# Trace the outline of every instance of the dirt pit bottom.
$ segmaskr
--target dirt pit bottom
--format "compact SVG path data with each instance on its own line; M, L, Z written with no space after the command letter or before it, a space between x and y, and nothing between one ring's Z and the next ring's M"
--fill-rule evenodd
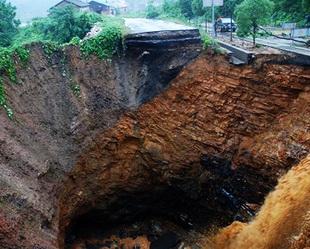
M210 234L217 229L215 228L208 228L195 229L178 225L171 221L160 219L150 219L146 221L133 223L134 224L119 225L107 232L103 231L99 228L95 231L92 227L92 231L83 231L68 248L73 249L198 249L203 248L206 242L205 240L206 234ZM180 217L185 221L187 217ZM188 224L190 227L192 224Z
M187 182L182 185L162 186L154 188L150 191L127 193L120 193L113 198L107 199L99 198L93 209L89 209L77 215L71 220L71 224L67 228L65 234L65 249L169 249L206 249L205 238L217 232L217 230L230 224L238 217L242 214L244 203L239 201L227 191L220 191L222 188L216 188L212 185L197 187L191 182ZM246 220L245 214L241 216Z

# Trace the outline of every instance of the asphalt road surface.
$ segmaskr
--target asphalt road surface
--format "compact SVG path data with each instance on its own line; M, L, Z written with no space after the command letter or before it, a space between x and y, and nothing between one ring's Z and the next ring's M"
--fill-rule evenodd
M290 52L292 52L300 54L307 56L310 56L310 49L305 47L298 46L290 41L285 40L281 39L271 38L264 39L258 38L257 41L257 43L263 45L268 46L282 50Z
M264 38L257 38L255 43L265 46L281 50L298 54L305 56L309 56L310 58L310 48L305 46L303 43L293 42L289 40L286 40L273 37L268 37ZM218 33L218 39L230 43L226 40L231 35L228 33ZM245 40L249 42L253 42L251 38L240 39ZM235 41L239 39L234 33L234 39ZM304 41L308 40L299 38L299 40Z
M147 32L168 31L191 30L195 30L196 28L183 25L172 22L159 20L140 18L125 18L125 24L128 29L130 34L144 33Z

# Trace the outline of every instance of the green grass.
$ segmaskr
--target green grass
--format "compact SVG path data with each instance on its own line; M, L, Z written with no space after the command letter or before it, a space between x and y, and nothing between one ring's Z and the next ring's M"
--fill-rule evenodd
M2 107L5 111L7 115L10 119L13 119L13 113L12 109L8 106L6 98L6 95L3 83L3 79L0 78L0 107Z

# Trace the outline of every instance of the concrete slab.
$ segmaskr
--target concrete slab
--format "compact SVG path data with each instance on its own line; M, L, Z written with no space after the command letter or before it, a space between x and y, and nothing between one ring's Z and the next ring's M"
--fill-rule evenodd
M129 30L129 34L136 34L149 32L170 31L191 30L196 30L196 28L172 22L167 21L150 19L140 18L125 18L125 25Z
M139 18L125 18L125 24L129 31L125 38L125 42L126 46L131 48L146 49L164 49L182 47L189 47L187 46L195 47L200 50L202 46L201 43L201 37L198 29L197 28L166 21L149 19Z
M218 40L219 41L217 41L220 46L230 51L231 51L231 62L236 65L248 64L252 63L255 57L254 53L246 50Z

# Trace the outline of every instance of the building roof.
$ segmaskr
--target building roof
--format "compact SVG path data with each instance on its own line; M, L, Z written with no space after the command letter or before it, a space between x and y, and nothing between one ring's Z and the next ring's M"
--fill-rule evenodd
M53 7L56 7L60 4L64 2L70 3L76 6L81 8L86 7L90 6L89 5L89 4L80 0L63 0L61 1Z
M110 7L110 3L109 5L108 3L103 1L104 0L93 0L88 2L90 3L88 4L94 3L106 6Z

